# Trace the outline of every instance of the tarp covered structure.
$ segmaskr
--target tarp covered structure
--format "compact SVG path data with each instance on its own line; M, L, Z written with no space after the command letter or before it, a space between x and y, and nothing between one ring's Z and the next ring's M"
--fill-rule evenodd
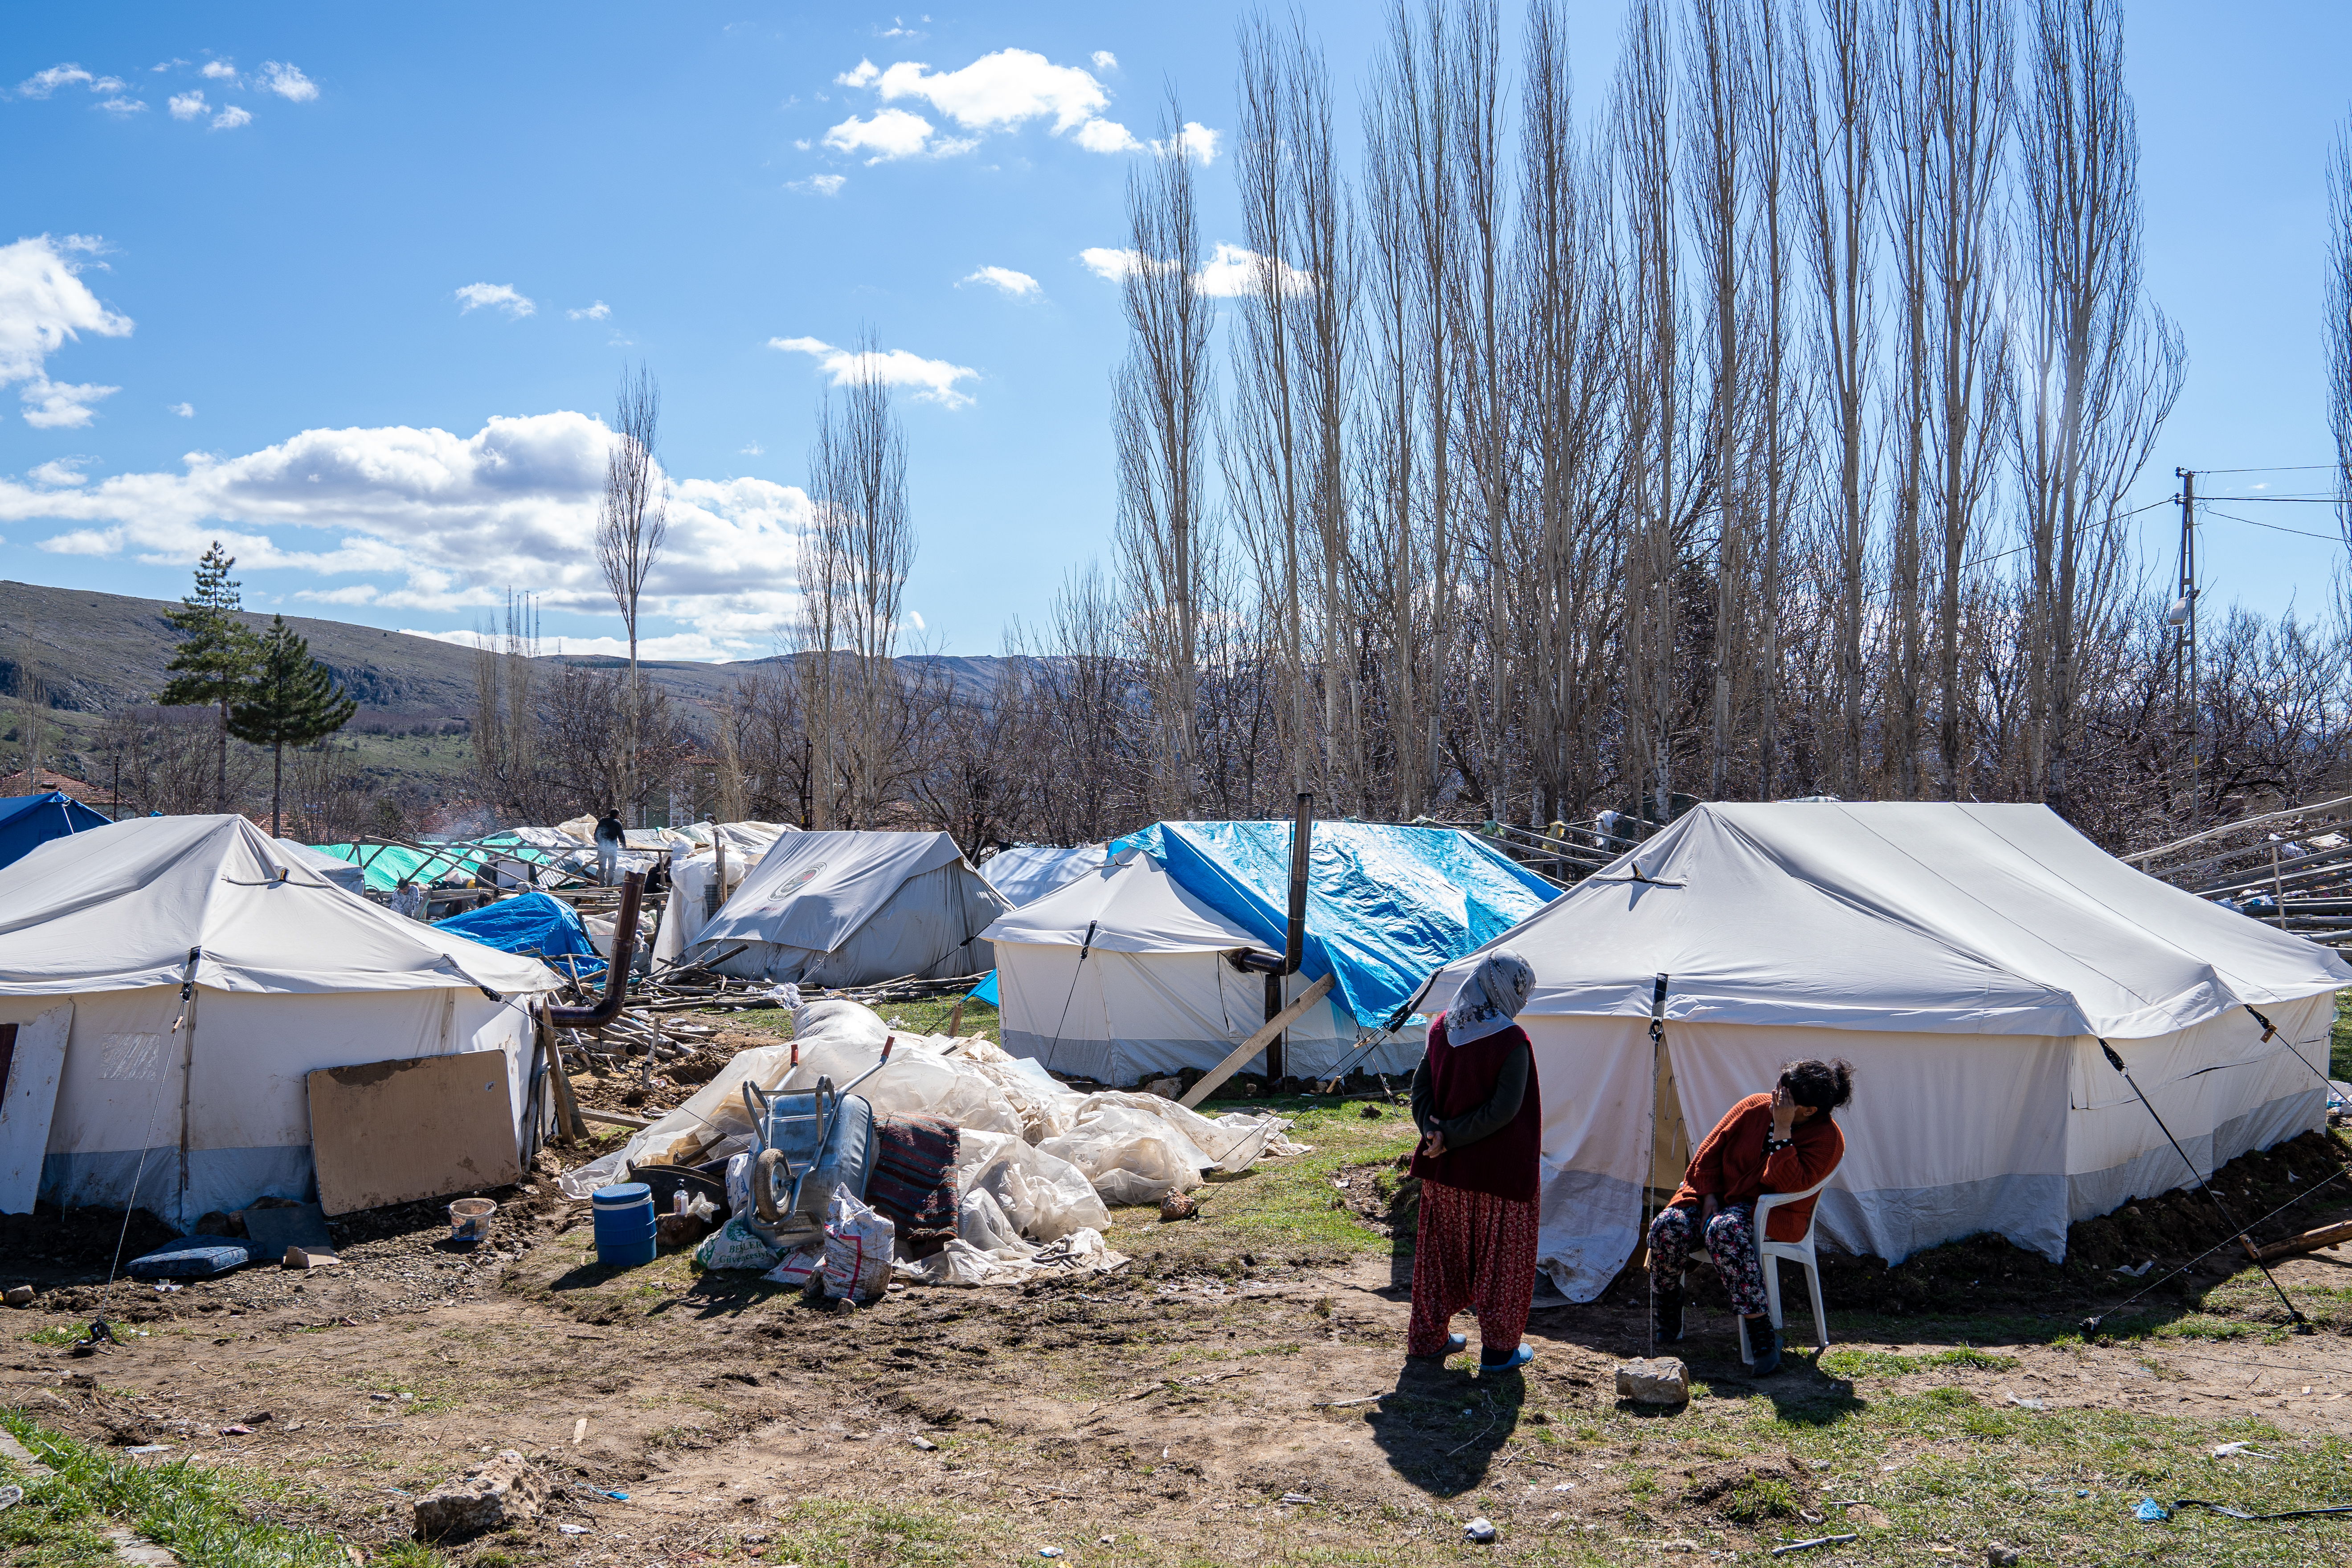
M980 864L982 874L1016 908L1031 903L1107 864L1107 846L1100 843L1072 847L1020 845L999 851Z
M1341 1010L1366 1026L1383 1025L1444 965L1533 914L1559 894L1557 889L1472 835L1451 828L1330 821L1312 825L1306 946L1301 973L1308 982L1331 973ZM1292 824L1279 821L1164 821L1110 844L1112 858L1139 847L1162 864L1176 885L1244 932L1263 951L1282 952L1286 926Z
M304 1198L313 1180L305 1075L316 1068L457 1052L497 1052L520 1139L533 1026L520 1002L558 984L544 966L396 915L320 878L241 816L134 818L86 838L49 843L0 873L0 1024L63 1018L67 1043L43 1127L38 1197L62 1205L120 1205L132 1199L184 1227L208 1209L236 1208L263 1195ZM8 1140L33 1136L13 1121L0 1128L0 1167L8 1163Z
M779 837L799 831L792 826L747 821L723 824L693 824L676 832L687 841L674 844L668 853L670 884L651 955L657 963L675 963L696 941L704 923L748 878L765 851ZM724 886L720 886L719 846L725 848Z
M940 978L984 971L993 963L981 932L1009 905L967 861L952 837L940 832L826 831L790 833L778 837L718 913L702 926L688 955L698 956L740 944L743 950L718 964L727 974L838 987L907 976Z
M35 795L0 799L0 868L13 863L46 842L111 825L108 818L61 792L51 791Z
M486 871L487 860L480 851L463 846L415 848L398 845L332 843L309 846L317 852L360 866L369 891L392 892L403 879L414 880L425 887L467 885Z
M2059 1260L2069 1223L2189 1182L2191 1174L2100 1047L2116 1048L2200 1172L2324 1123L2333 994L2352 974L2336 954L2156 881L2108 856L2042 805L1790 803L1700 805L1501 939L1531 962L1537 983L1519 1020L1535 1043L1545 1111L1539 1260L1571 1299L1591 1300L1635 1250L1646 1183L1670 1187L1688 1150L1739 1097L1770 1088L1784 1060L1841 1056L1855 1065L1853 1101L1840 1114L1848 1152L1816 1209L1825 1244L1895 1261L1940 1242L1988 1231ZM1647 1022L1656 974L1667 975L1663 1060L1654 1060ZM1444 1006L1471 966L1465 960L1441 973L1426 1005Z
M534 889L436 921L435 930L455 933L502 952L541 959L559 971L574 972L584 977L603 974L605 964L577 912L568 903Z
M1257 937L1177 883L1166 866L1132 847L1112 863L997 920L984 934L995 952L1003 1048L1063 1074L1122 1086L1190 1068L1213 1068L1265 1021L1265 976L1235 969L1227 955L1263 945ZM1329 1068L1357 1046L1357 1027L1335 1013L1328 993L1285 1033L1286 1068L1300 1076ZM1408 1070L1422 1047L1416 1039L1391 1044L1369 1066L1373 1070ZM1263 1055L1244 1063L1242 1071L1265 1071Z
M366 887L364 871L357 864L313 848L298 841L281 837L277 841L285 854L299 864L306 866L326 879L355 894L364 893Z

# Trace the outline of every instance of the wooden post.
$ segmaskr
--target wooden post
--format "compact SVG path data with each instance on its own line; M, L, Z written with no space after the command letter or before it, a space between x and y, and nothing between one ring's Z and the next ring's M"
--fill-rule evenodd
M1204 1100L1332 989L1336 976L1328 974L1316 981L1307 990L1259 1028L1192 1087L1178 1102L1187 1109L1194 1109Z
M546 1016L542 1006L532 1011L536 1029L544 1043L559 1119L559 1131L565 1140L584 1139L586 1131L575 1094L563 1061L560 1037Z

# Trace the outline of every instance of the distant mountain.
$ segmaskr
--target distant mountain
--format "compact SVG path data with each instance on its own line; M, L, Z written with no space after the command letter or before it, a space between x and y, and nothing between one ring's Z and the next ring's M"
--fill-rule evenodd
M26 674L41 681L53 710L92 716L149 703L170 678L166 668L179 638L163 617L173 603L0 580L0 694L21 694ZM323 619L289 616L288 624L308 639L312 653L360 702L359 728L470 720L476 704L475 651L434 639ZM784 656L737 662L641 661L641 669L676 698L707 710L723 700L740 673L784 665ZM939 665L964 695L982 695L995 689L1005 661L994 657L915 656L906 662ZM549 655L539 661L608 668L625 668L625 659L611 656ZM247 613L244 618L257 629L268 626L269 616Z

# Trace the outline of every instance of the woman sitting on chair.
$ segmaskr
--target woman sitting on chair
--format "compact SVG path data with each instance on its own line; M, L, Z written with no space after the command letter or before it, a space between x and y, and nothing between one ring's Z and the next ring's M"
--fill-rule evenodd
M1648 1235L1656 1340L1664 1344L1682 1339L1685 1275L1695 1245L1704 1245L1727 1289L1734 1310L1746 1318L1755 1374L1777 1372L1781 1343L1770 1319L1753 1226L1756 1201L1764 1194L1806 1191L1822 1182L1839 1165L1844 1148L1843 1133L1830 1115L1851 1099L1852 1067L1844 1061L1801 1060L1785 1065L1773 1092L1751 1094L1733 1106L1696 1149L1678 1192L1651 1226ZM1807 1233L1815 1200L1811 1198L1775 1207L1768 1215L1768 1240L1795 1242Z

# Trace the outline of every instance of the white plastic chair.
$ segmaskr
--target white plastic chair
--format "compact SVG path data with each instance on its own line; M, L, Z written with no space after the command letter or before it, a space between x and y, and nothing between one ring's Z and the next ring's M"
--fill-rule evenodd
M1805 1235L1796 1243L1767 1240L1768 1217L1774 1207L1817 1196L1829 1178L1822 1181L1801 1192L1763 1194L1757 1201L1752 1220L1759 1266L1764 1280L1769 1321L1777 1331L1785 1325L1778 1268L1782 1259L1798 1263L1804 1271L1809 1291L1817 1351L1828 1349L1824 1308L1813 1237L1818 1207L1809 1215ZM1742 1363L1754 1364L1745 1315L1736 1314Z

